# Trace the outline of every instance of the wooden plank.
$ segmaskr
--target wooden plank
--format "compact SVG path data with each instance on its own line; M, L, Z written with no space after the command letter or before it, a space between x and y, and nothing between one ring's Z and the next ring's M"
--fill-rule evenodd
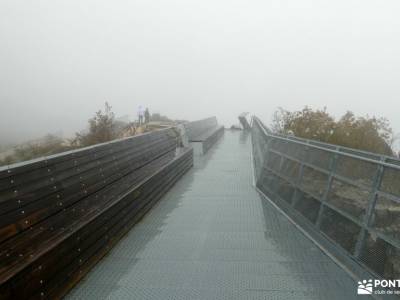
M16 264L19 262L29 261L29 257L37 252L44 247L46 241L53 242L58 236L62 236L64 232L63 228L67 228L66 219L71 226L78 226L81 219L87 220L92 214L96 214L101 209L108 203L115 192L112 188L112 186L108 186L105 190L103 190L97 195L88 198L84 201L80 201L73 207L63 210L63 217L51 218L42 223L40 227L31 229L19 237L6 242L2 248L8 250L0 252L0 277L1 279L3 269L6 270L12 267L12 263ZM32 239L43 241L40 245L31 243ZM135 178L127 178L130 182Z
M35 213L35 206L39 210L45 205L36 203L39 201L43 201L47 203L55 199L60 198L62 194L68 193L68 182L72 180L75 185L77 180L84 181L81 183L85 186L89 185L94 182L98 181L99 167L95 169L92 169L86 172L79 174L79 178L73 177L68 178L61 182L56 182L52 184L52 186L37 190L35 194L33 195L28 194L28 196L39 197L39 200L30 202L26 205L21 205L26 202L27 202L25 198L21 198L18 200L18 204L13 203L15 212L9 212L1 216L0 227L10 224L13 220L11 218L15 217L14 223L22 219L30 227L32 224L27 216L31 213ZM138 167L147 163L151 159L148 155L148 153L135 153L125 153L123 157L118 157L118 164L114 161L108 161L101 164L101 176L108 176L111 167L112 173L117 172L113 169L115 166L125 168L132 165L130 162L138 162L134 167ZM85 182L84 177L92 177L88 179L89 182ZM16 209L15 208L16 205L20 205ZM171 144L169 146L171 150Z
M135 215L153 198L160 197L165 187L169 182L173 182L182 170L186 171L192 164L192 150L175 160L176 134L172 129L164 131L140 136L140 144L132 138L91 149L69 153L65 156L58 156L34 163L30 166L22 165L12 172L0 171L0 182L6 182L12 178L19 179L6 184L12 188L23 186L20 197L31 197L31 202L15 205L13 211L6 212L0 208L2 214L0 221L0 241L6 239L0 245L0 297L20 294L30 296L43 288L43 279L36 280L40 277L55 283L46 287L50 291L57 291L59 286L63 289L69 284L63 283L59 284L54 281L58 277L62 282L66 276L75 276L76 262L82 262L84 254L85 262L96 256L92 250L110 243L101 239L104 234L116 236L126 227L125 223ZM91 250L74 252L77 245ZM24 179L19 177L25 172L31 173ZM45 177L38 180L34 177L39 175ZM51 185L55 192L49 193ZM19 215L24 208L24 217ZM8 203L1 201L0 206ZM30 195L31 190L37 194ZM11 194L10 199L16 199ZM0 196L5 194L3 189ZM67 161L72 158L77 160Z
M113 236L112 232L117 228L113 225L124 221L122 220L131 220L133 214L140 210L143 205L157 194L162 195L161 191L168 179L165 172L159 172L158 176L154 176L151 180L142 185L138 194L133 194L135 202L131 200L125 201L121 201L111 209L105 212L104 216L113 213L113 215L103 219L106 223L99 225L98 223L102 218L100 217L96 219L92 226L87 226L82 229L87 233L84 235L80 235L79 243L74 242L76 237L72 237L64 241L71 241L69 247L65 246L63 248L57 247L53 253L53 259L47 259L47 266L45 261L40 261L40 271L35 273L31 269L30 277L20 277L18 281L21 285L25 284L25 288L21 290L17 288L16 292L25 292L32 289L29 286L34 285L33 289L37 288L41 289L44 281L45 283L52 278L59 278L64 281L67 273L74 265L67 262L72 259L79 264L74 267L79 267L85 259L81 255L88 255L86 249L89 245L89 249L94 247L90 246L97 243L99 239L101 240L104 233L108 232L107 236ZM186 155L186 159L181 162L180 167L184 166L184 173L192 164L192 158ZM171 170L177 172L179 165L171 164L166 170L171 173ZM74 251L70 248L79 247L80 251ZM57 270L61 270L58 275L53 273ZM158 188L154 188L155 184L159 184ZM62 262L62 266L56 263ZM92 252L89 256L95 255ZM65 266L66 262L70 267ZM25 283L29 282L28 287ZM52 273L49 267L53 269ZM26 295L33 295L29 293ZM19 294L18 296L24 296Z
M70 271L66 276L64 272L58 276L60 283L49 290L49 287L45 287L46 294L57 297L57 296L61 296L58 291L64 286L69 286L71 280L74 276L79 275L87 268L87 272L91 267L90 262L92 258L97 261L102 257L97 257L99 252L103 250L108 251L129 229L133 225L138 221L147 210L151 208L151 207L176 181L179 178L189 169L192 163L187 163L185 167L171 179L163 184L157 191L153 191L152 194L148 195L144 198L148 202L143 203L139 211L135 212L135 215L127 214L122 220L122 216L116 218L118 221L115 226L111 227L112 229L108 231L106 237L97 241L97 242L93 244L80 256L76 259L74 263L70 265ZM53 283L52 281L49 285L51 287ZM64 279L68 277L68 281ZM101 246L98 245L102 242Z

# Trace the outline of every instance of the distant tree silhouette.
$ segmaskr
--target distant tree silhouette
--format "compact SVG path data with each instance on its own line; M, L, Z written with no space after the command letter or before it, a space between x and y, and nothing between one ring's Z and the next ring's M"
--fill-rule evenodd
M309 107L305 107L300 111L291 112L280 108L274 113L273 120L271 128L275 133L287 135L288 134L292 134L296 136L305 138L319 140L319 141L328 142L333 130L334 130L335 124L334 118L327 113L326 108L322 110L313 110Z
M134 123L128 123L121 121L115 120L115 116L110 105L105 101L104 111L100 110L96 112L94 116L88 120L88 130L75 134L74 138L66 140L54 135L50 134L38 140L24 143L13 148L8 155L0 156L0 166L28 160L40 157L47 156L58 153L78 148L97 144L109 141L118 138L131 136L144 131L138 132ZM174 122L165 116L158 114L153 114L150 119L154 121L167 122ZM157 129L148 128L149 131Z
M393 141L393 133L388 120L384 118L368 117L356 117L352 112L348 112L337 121L327 112L326 107L322 110L318 109L314 110L306 106L306 107L299 111L289 111L279 108L274 114L271 128L274 133L286 135L292 134L299 137L321 141L347 147L388 155L394 155L391 145Z
M145 123L149 123L150 121L150 113L148 108L146 108L145 111L144 115L145 119Z
M391 145L393 134L388 120L384 118L368 117L355 117L352 112L348 112L336 123L336 127L331 137L330 142L335 144L339 144L348 147L389 155L393 155L393 150L391 149Z
M173 122L172 120L167 117L162 115L158 113L155 113L151 114L150 120L152 121L159 122Z

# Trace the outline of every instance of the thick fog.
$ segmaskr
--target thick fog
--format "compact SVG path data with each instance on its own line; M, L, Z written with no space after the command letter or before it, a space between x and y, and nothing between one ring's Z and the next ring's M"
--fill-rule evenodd
M61 132L68 136L85 127L89 118L108 101L118 116L129 114L133 118L139 105L173 118L194 120L216 114L221 123L227 126L237 123L237 115L244 111L255 113L267 122L278 105L290 110L299 109L306 105L322 108L326 106L337 117L349 109L360 115L370 114L389 118L396 132L400 132L399 104L400 94L400 1L342 0L241 1L223 0L203 1L174 0L106 1L102 0L58 1L54 0L34 1L0 0L0 143L34 138L50 132Z

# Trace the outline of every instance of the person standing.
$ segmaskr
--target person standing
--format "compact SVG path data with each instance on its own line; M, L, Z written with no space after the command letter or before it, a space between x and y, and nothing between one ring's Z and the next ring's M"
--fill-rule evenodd
M145 121L146 124L150 122L150 115L149 110L147 107L144 113L144 117Z
M139 106L138 111L138 116L139 126L143 124L144 111L143 110L142 106Z

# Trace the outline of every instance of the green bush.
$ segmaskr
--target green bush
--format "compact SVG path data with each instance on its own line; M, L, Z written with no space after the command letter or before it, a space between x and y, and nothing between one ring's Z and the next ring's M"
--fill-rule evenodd
M115 116L111 109L112 108L106 101L104 112L100 110L95 113L95 116L88 121L89 125L89 131L86 133L76 133L76 137L73 141L73 144L79 146L88 146L113 140L118 137L117 127L115 120Z

